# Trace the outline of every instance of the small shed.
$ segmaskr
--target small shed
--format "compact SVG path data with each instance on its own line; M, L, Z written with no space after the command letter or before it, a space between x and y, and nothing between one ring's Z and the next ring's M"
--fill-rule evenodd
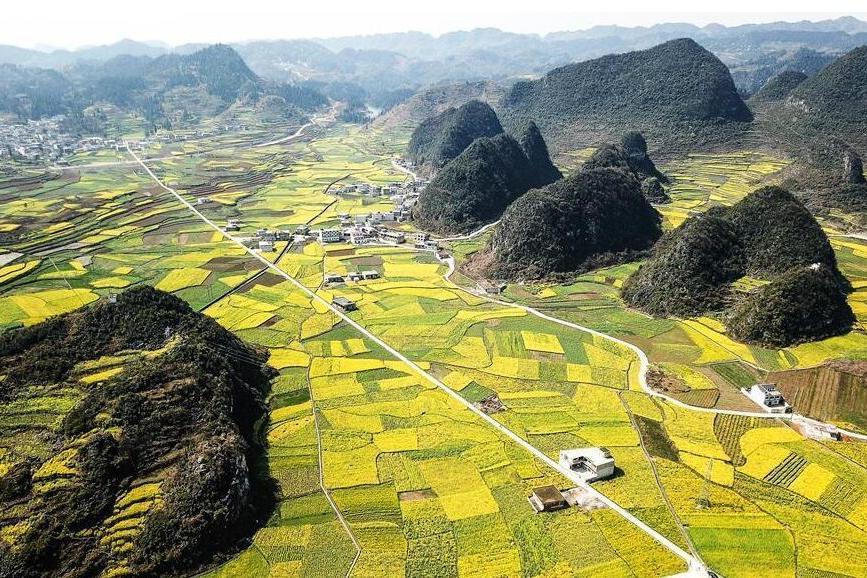
M558 488L552 485L535 488L528 497L530 503L534 510L538 513L545 511L552 511L562 509L568 507L568 502Z
M345 312L354 311L358 309L355 303L349 299L344 297L334 297L333 302L332 300L333 305Z

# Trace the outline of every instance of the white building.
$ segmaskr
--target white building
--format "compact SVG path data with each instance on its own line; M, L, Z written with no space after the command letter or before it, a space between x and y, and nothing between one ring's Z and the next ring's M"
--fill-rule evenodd
M335 243L343 241L343 231L336 229L321 229L319 232L319 239L320 243Z
M258 247L261 252L270 252L274 251L274 242L271 240L263 239L258 241Z
M576 448L561 451L559 461L561 465L568 468L578 474L584 481L589 482L610 477L614 474L615 462L609 451L605 448L593 447L586 448Z
M386 229L380 230L380 237L382 240L399 244L404 243L406 238L403 232Z
M351 244L356 245L367 243L372 237L369 232L361 227L353 227L347 230L349 238Z
M791 411L789 404L786 402L781 393L777 388L775 384L763 383L755 384L748 390L742 390L746 395L764 410L770 413L787 413Z

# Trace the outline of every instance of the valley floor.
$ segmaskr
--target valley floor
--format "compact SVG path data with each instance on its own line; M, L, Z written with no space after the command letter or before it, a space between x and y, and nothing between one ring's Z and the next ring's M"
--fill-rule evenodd
M336 226L339 215L390 209L390 203L328 192L335 181L379 184L411 178L391 164L409 137L405 130L386 133L340 124L309 127L299 138L263 140L265 147L226 139L200 154L174 155L143 163L68 169L42 184L0 189L0 233L14 237L5 247L21 255L0 266L0 329L33 322L80 307L136 283L148 283L182 297L248 341L268 348L280 376L272 382L268 468L282 489L278 509L243 552L211 572L227 576L513 576L662 576L687 571L686 561L698 560L726 576L867 576L867 443L809 441L782 420L763 415L737 390L774 370L812 366L833 358L867 359L867 339L861 327L844 336L777 352L729 341L716 319L654 320L623 307L617 289L636 264L598 271L561 286L511 286L495 300L478 293L473 282L431 253L407 247L278 242L273 253L250 252L216 228L230 218L241 218L243 234L261 229ZM691 212L734 202L782 168L785 163L754 152L724 155L692 155L664 169L675 178L672 205L661 209L667 226L675 226ZM526 499L532 488L552 484L565 489L577 485L552 464L561 449L591 445L608 447L617 462L617 476L592 485L606 506L535 514ZM842 269L857 289L849 298L861 324L867 321L867 241L835 235L832 239ZM689 387L666 398L650 395L643 385L647 362L680 376ZM381 278L327 287L323 275L373 269ZM458 264L485 241L484 234L447 243ZM32 427L0 437L0 446L9 448L48 426L34 418ZM474 405L495 395L506 409L488 416ZM351 298L359 308L347 315L331 306L333 297ZM21 407L1 418L21 423ZM0 538L14 545L14 532L3 531Z

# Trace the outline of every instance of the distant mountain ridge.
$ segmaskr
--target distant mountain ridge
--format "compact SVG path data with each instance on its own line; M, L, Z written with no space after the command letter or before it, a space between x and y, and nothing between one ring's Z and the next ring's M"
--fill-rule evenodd
M373 98L378 93L410 88L415 90L441 82L488 79L502 80L529 75L540 75L555 67L612 53L644 49L680 37L691 37L716 54L730 67L739 89L747 94L753 93L770 77L786 69L802 70L810 75L818 69L810 61L819 63L823 55L835 56L867 42L867 23L851 17L815 22L775 22L728 27L714 24L701 27L683 23L663 23L647 27L596 26L586 30L557 32L544 35L512 33L490 28L451 32L436 37L419 32L295 40L256 41L232 44L256 73L267 78L284 81L351 82L360 86ZM19 65L61 69L85 61L98 62L123 54L155 57L170 52L186 54L204 47L201 43L173 48L126 40L115 44L75 50L40 51L0 45L0 61ZM802 47L811 50L807 60L797 54Z
M720 60L693 40L683 37L646 50L611 55L554 69L538 80L517 82L500 102L499 113L507 127L531 118L536 120L547 140L560 149L612 139L612 131L621 132L633 128L651 136L660 143L691 137L691 133L719 131L720 125L751 122L752 114L738 94L728 70Z
M282 100L288 116L326 104L326 99L314 89L263 80L251 70L237 52L227 45L213 45L188 54L167 54L157 57L119 55L100 63L79 64L61 73L53 70L0 65L0 111L10 112L24 119L58 114L79 115L90 105L105 102L124 109L135 110L156 126L162 126L192 112L215 115L237 101L252 103L269 94Z

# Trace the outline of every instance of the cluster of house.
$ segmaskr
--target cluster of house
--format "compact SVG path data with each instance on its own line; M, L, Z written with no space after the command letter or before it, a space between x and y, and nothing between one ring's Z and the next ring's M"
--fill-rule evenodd
M402 222L412 219L412 210L418 200L420 194L426 185L428 181L416 180L407 183L393 182L380 186L366 183L348 184L335 189L334 193L339 196L354 194L366 196L388 196L393 205L393 210L372 213L365 215L358 215L351 219L346 215L341 215L341 224L346 225L353 223L360 224L375 225L384 221L395 221Z
M379 272L375 270L366 270L364 271L349 272L345 277L341 275L333 273L326 273L324 277L324 283L328 285L347 283L347 279L353 282L358 282L364 280L371 280L380 278Z
M269 252L274 251L275 243L279 241L288 241L293 240L294 234L287 230L271 230L262 228L257 230L252 236L239 239L247 248L256 248L262 252ZM241 220L233 218L227 220L227 224L222 229L227 232L236 232L241 230Z
M749 389L743 388L742 392L765 411L772 413L790 413L793 411L791 407L785 400L782 394L775 384L767 383L758 383L751 386Z
M356 225L344 228L334 228L312 229L306 225L298 225L294 231L286 230L278 230L260 229L250 236L240 240L249 248L257 248L263 252L273 251L275 242L297 240L303 241L316 240L322 244L348 242L355 245L370 244L402 244L407 242L407 234L401 231L379 226ZM424 250L437 251L439 245L425 233L417 233L409 235L415 248ZM230 218L222 229L227 232L237 232L241 230L242 223L239 219Z
M615 461L608 449L601 447L587 447L562 450L559 456L560 465L574 472L583 482L587 483L611 477L615 472ZM566 491L561 491L554 485L535 488L528 497L529 502L536 512L551 511L565 508L573 504L578 503L581 492L578 488Z
M7 159L29 162L51 162L61 165L67 165L66 157L78 153L106 150L125 151L125 143L120 139L109 138L98 136L77 136L64 130L65 114L19 123L0 123L0 159ZM201 138L213 136L222 132L237 132L247 130L247 126L236 121L208 130L198 130L189 135L171 131L161 131L146 138L128 142L131 149L141 151L156 143L162 144L182 141L192 138Z
M407 242L407 234L401 231L373 224L369 220L362 224L356 223L350 226L341 228L322 229L314 231L307 230L305 235L316 238L322 244L345 242L357 245L382 243L391 244L402 244ZM426 233L417 233L410 236L415 248L434 251L438 249L437 241L432 240ZM345 222L342 216L341 223Z
M0 124L0 159L7 158L12 160L32 162L42 161L59 162L66 156L79 152L93 151L117 146L117 140L98 137L79 138L63 131L62 124L65 118L62 114L50 118L31 120L21 124Z
M160 130L153 134L142 139L128 141L129 146L132 150L139 151L143 151L154 144L166 144L176 142L184 142L190 140L207 138L216 136L222 133L228 133L245 132L249 130L248 125L233 121L227 124L218 125L211 129L207 130L202 129L178 131L170 130ZM119 149L124 147L123 143L119 143L114 147Z

